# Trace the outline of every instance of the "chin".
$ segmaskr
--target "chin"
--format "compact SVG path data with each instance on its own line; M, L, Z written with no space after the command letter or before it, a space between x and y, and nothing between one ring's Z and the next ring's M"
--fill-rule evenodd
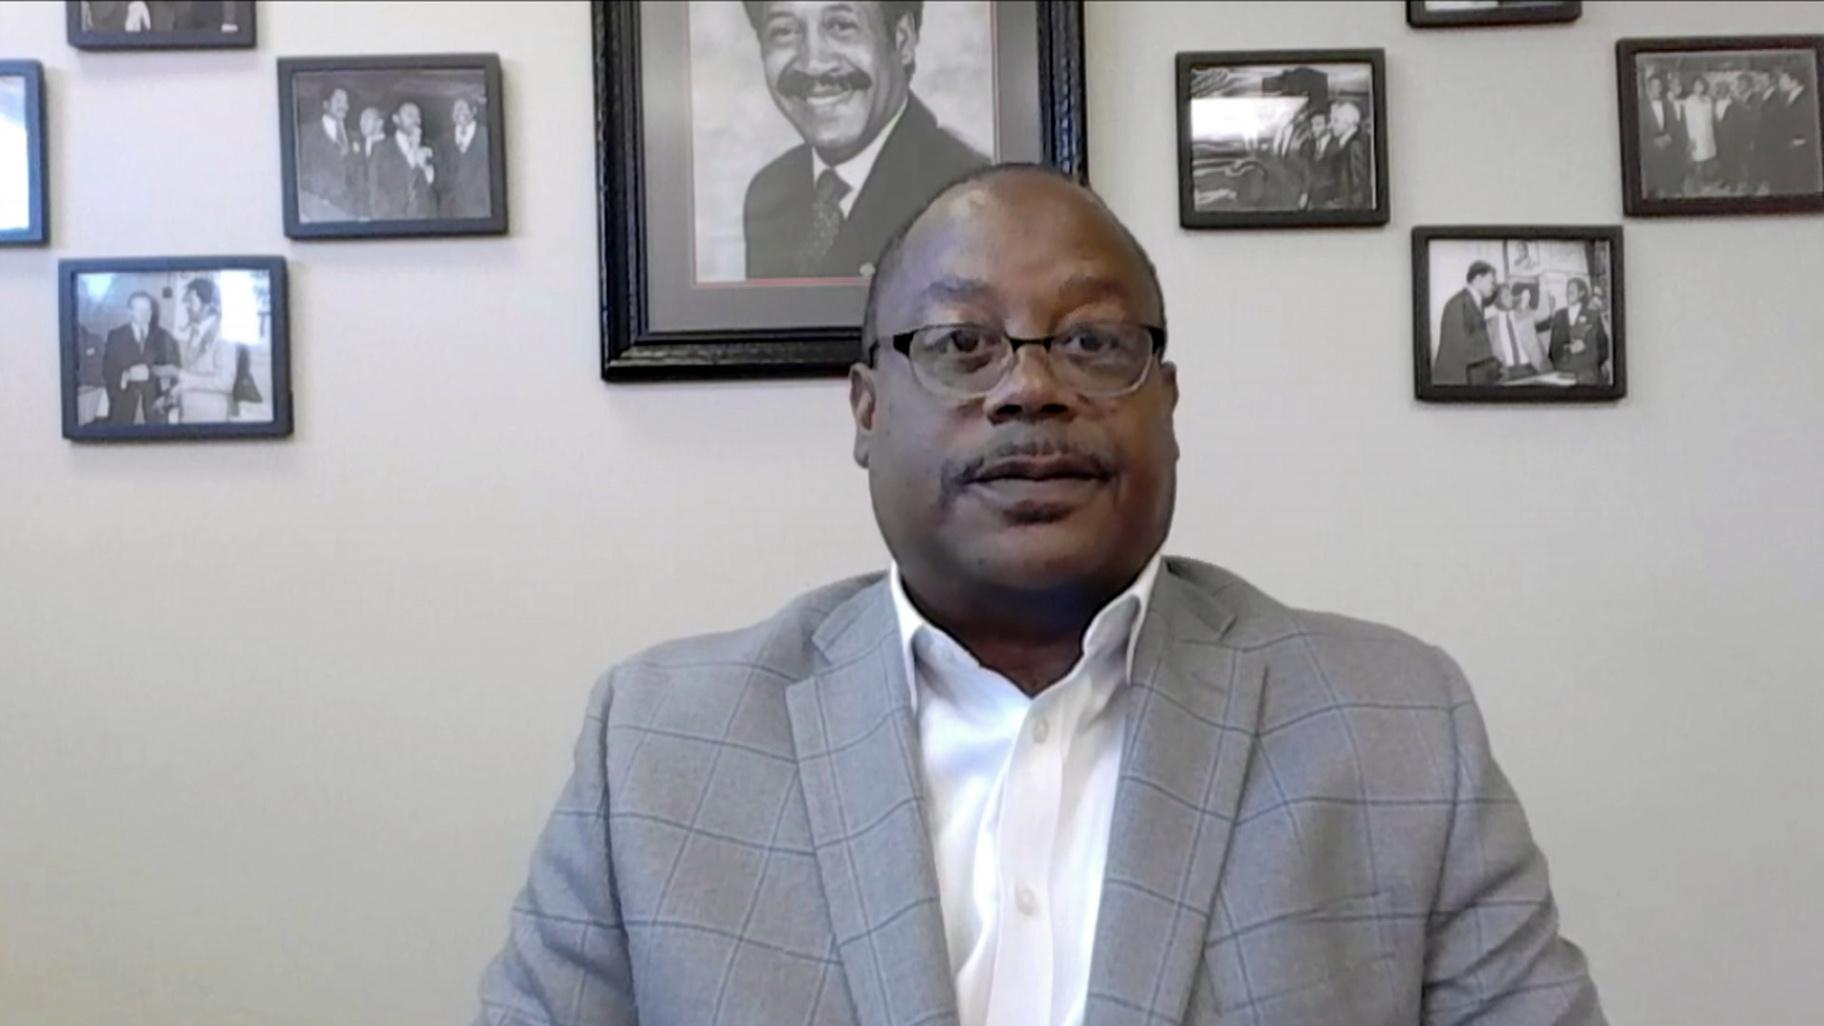
M1013 590L1044 590L1095 583L1110 575L1108 563L1111 553L1107 544L1074 531L1064 530L1054 524L1013 527L984 542L983 550L973 554L973 561L981 577Z

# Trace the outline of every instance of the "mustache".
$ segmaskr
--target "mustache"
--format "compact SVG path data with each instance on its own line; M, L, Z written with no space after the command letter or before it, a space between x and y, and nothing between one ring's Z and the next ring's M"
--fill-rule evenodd
M814 76L795 69L788 69L781 73L776 89L783 95L800 99L807 98L818 86L844 88L858 91L869 89L873 84L873 78L859 69L851 69Z
M1010 476L1027 476L1034 463L1040 463L1048 475L1107 478L1114 476L1118 462L1111 454L1097 448L1062 439L1011 439L966 459L951 461L945 467L945 481L953 491L977 482Z

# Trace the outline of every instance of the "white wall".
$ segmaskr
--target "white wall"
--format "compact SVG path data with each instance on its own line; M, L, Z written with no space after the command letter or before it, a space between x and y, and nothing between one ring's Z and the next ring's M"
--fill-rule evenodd
M462 1022L568 755L591 676L618 657L662 637L749 622L808 585L881 563L860 473L848 464L844 389L836 382L606 388L596 377L589 16L584 5L261 4L257 51L107 56L67 48L60 3L0 4L0 54L47 64L54 247L0 257L0 1022L13 1026ZM1551 858L1568 931L1586 946L1616 1023L1801 1025L1824 1007L1815 925L1824 914L1824 701L1824 416L1822 218L1627 221L1630 398L1616 407L1428 408L1410 400L1408 228L1415 223L1620 221L1612 41L1626 35L1824 31L1824 4L1591 4L1572 27L1416 32L1396 5L1094 5L1088 15L1092 178L1158 259L1171 298L1185 456L1174 550L1226 563L1290 601L1391 621L1450 647L1476 680L1500 752ZM298 436L272 444L78 448L60 440L54 263L60 256L273 252L290 257ZM274 61L281 54L498 50L505 65L513 234L497 240L290 244L279 230ZM1385 229L1191 234L1176 227L1173 51L1326 45L1388 50L1393 223Z

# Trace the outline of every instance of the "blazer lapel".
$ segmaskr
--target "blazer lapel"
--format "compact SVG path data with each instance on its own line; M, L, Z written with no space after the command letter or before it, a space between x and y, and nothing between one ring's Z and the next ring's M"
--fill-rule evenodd
M1234 616L1216 596L1196 590L1171 573L1169 565L1159 580L1137 646L1127 725L1090 975L1085 1026L1140 1022L1180 1022L1187 1008L1253 744L1262 684L1260 665L1217 643Z
M848 988L863 1026L941 1026L956 1022L956 999L949 965L909 693L888 584L882 582L863 590L834 611L813 639L829 660L828 669L787 689L787 703L814 847Z

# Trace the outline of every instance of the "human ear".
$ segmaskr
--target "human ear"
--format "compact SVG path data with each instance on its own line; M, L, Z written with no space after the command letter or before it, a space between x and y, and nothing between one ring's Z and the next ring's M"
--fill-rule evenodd
M853 457L858 467L867 468L877 402L875 368L862 362L851 365L849 374L851 411L855 422L855 433L853 447Z

